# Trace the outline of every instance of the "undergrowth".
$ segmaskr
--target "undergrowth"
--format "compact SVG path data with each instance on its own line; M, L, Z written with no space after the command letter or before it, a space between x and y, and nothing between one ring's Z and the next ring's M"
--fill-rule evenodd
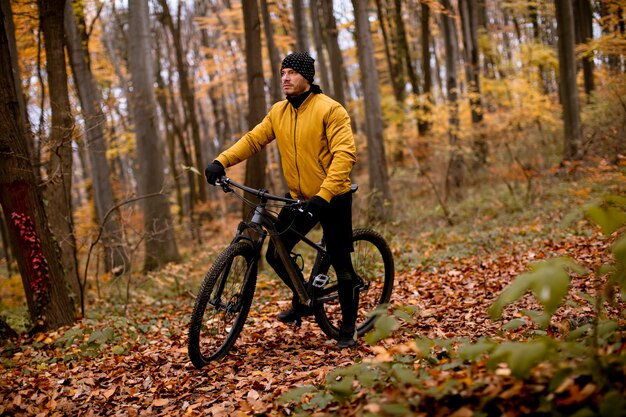
M583 217L600 230L610 244L611 260L590 271L569 257L546 259L529 265L529 270L510 283L491 305L490 314L492 320L500 320L504 309L520 300L529 291L543 309L522 311L522 317L503 322L503 330L512 330L532 323L534 329L522 341L496 337L484 337L474 342L455 339L431 339L417 335L404 344L378 344L420 318L408 307L397 307L392 311L382 310L373 330L365 336L365 341L374 347L377 356L331 372L323 384L302 386L291 390L281 397L280 403L300 417L326 411L331 415L342 415L346 409L357 409L356 416L400 416L431 412L435 409L442 415L500 416L506 410L517 410L518 414L556 416L620 416L626 414L626 357L623 353L625 340L626 319L623 310L626 293L626 194L608 194L585 205L566 220L571 224ZM594 308L590 320L583 317L563 333L550 330L553 315L565 304L572 275L584 276L593 283L593 292L577 294ZM583 225L577 221L573 229L579 229ZM617 313L607 314L610 308L617 309Z

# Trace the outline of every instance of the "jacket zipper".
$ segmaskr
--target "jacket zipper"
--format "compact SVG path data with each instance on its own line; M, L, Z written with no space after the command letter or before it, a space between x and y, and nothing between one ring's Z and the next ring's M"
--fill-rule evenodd
M298 109L295 109L295 113L294 134L293 138L294 148L294 154L295 164L298 180L298 184L299 194L300 198L302 196L301 183L299 168L297 158L296 134L297 129L298 113Z

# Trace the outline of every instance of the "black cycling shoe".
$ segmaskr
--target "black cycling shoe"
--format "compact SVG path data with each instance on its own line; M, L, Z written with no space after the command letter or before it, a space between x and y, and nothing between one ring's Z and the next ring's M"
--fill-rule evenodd
M350 348L356 346L357 342L357 336L356 331L348 332L340 331L339 337L336 346L337 349L341 349Z
M300 325L302 320L301 321L301 317L306 316L310 316L314 314L312 307L302 306L297 307L293 307L281 312L277 315L277 319L282 322L288 324L293 324Z

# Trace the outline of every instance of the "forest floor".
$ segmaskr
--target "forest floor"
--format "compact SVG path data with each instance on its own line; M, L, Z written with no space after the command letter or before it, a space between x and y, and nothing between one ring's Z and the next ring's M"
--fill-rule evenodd
M181 265L172 265L134 285L132 300L126 304L114 303L104 298L91 301L87 317L71 327L22 337L0 348L0 415L234 415L406 415L439 415L470 416L490 401L495 415L515 416L535 412L545 400L567 407L579 407L594 399L595 391L579 381L564 382L550 393L540 365L528 380L516 379L505 366L489 371L485 363L445 368L448 354L433 355L431 362L415 361L411 364L421 383L388 383L353 389L341 400L328 396L284 396L291 388L311 385L320 387L339 378L335 371L356 364L392 362L391 358L416 353L416 338L438 341L434 348L442 353L442 346L491 337L503 340L521 340L534 330L530 324L506 331L487 312L497 294L534 261L568 255L592 271L609 259L609 240L577 218L575 229L558 226L568 212L593 197L607 192L626 193L624 167L603 165L585 170L576 180L558 181L561 191L552 193L554 187L546 181L544 193L525 209L484 211L482 216L473 215L475 208L466 211L467 221L482 225L447 227L424 218L404 237L400 223L396 233L388 232L396 260L396 282L392 302L398 306L411 306L416 313L390 337L371 347L361 339L357 348L338 351L311 319L299 328L282 324L274 316L288 305L286 291L271 277L260 278L247 327L227 358L197 371L187 357L187 329L197 282L189 283L191 275L200 279L212 254L198 252ZM555 337L593 316L593 307L578 294L595 292L595 283L591 276L573 276L568 301L555 315L547 332ZM504 312L504 320L523 317L522 309L539 309L529 294ZM607 315L624 320L619 310L608 308Z

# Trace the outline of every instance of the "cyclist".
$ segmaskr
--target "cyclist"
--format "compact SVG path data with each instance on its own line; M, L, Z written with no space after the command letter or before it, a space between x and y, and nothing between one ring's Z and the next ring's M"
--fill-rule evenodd
M277 142L282 161L283 170L291 198L309 200L303 213L287 209L281 210L278 217L283 228L280 237L289 252L300 240L296 234L285 230L290 226L304 236L319 222L322 227L328 252L338 280L338 290L342 319L337 347L342 349L356 345L356 333L355 326L359 301L358 280L351 264L352 240L352 205L350 173L356 160L356 150L348 113L339 103L322 93L321 88L313 83L315 74L314 59L306 52L294 52L285 57L281 66L282 87L287 99L274 104L263 120L228 149L222 152L205 170L207 181L213 185L225 173L225 169L247 159L273 140ZM284 323L298 323L303 316L312 315L312 308L301 304L287 272L271 242L266 253L266 260L293 292L292 307L278 314L277 318Z

